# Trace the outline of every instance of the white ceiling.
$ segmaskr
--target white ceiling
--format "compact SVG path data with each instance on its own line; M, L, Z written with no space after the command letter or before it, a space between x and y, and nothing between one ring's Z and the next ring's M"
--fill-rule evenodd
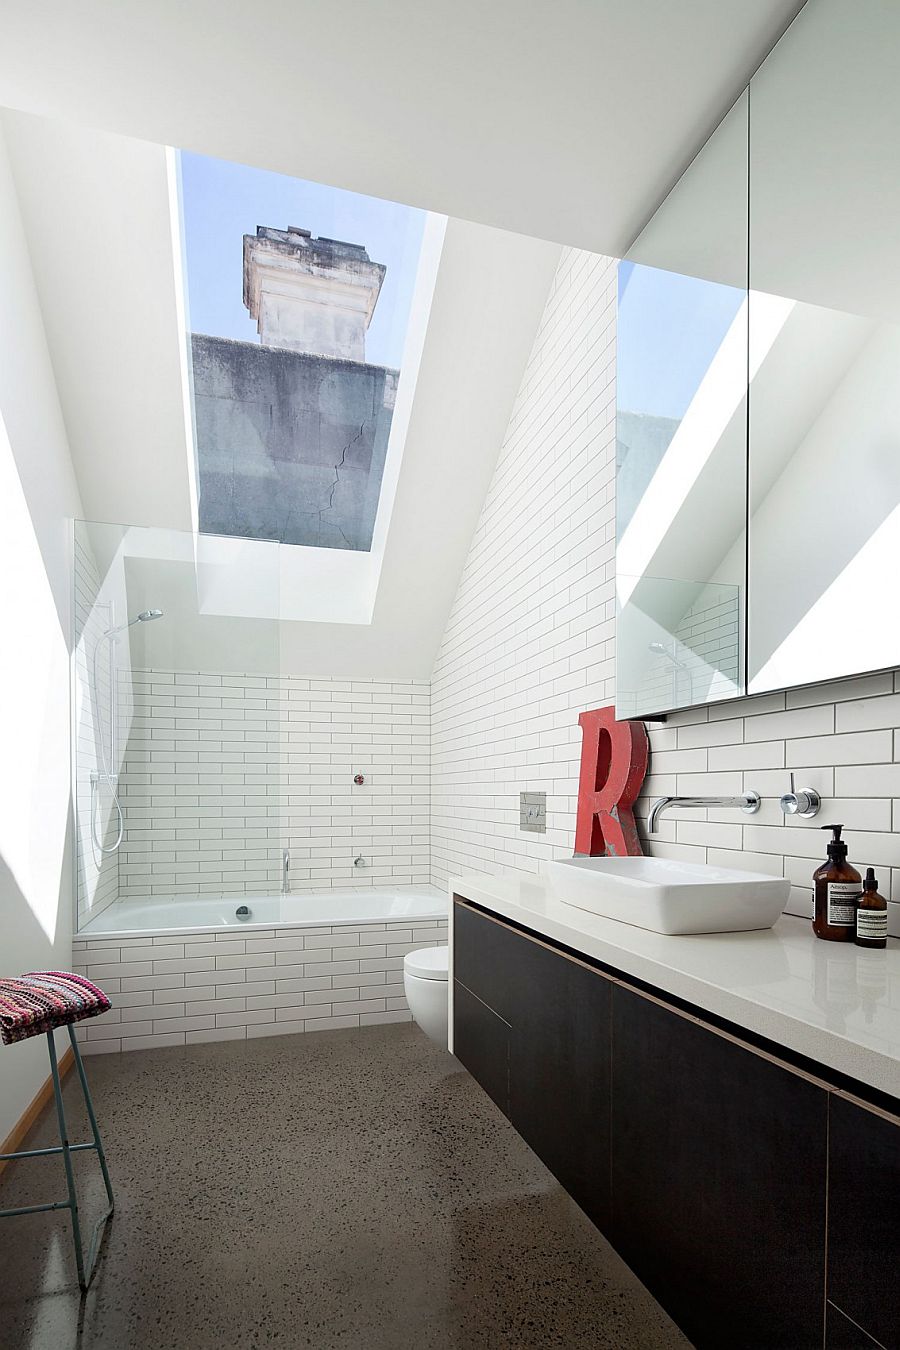
M94 521L190 530L192 524L190 463L186 432L176 268L164 147L46 119L6 112L0 119L11 162L49 349L84 510Z
M750 182L749 273L751 288L815 305L896 322L900 313L900 270L897 266L897 220L900 213L900 66L900 4L895 0L870 0L858 7L841 0L811 0L752 80L749 97L742 97L712 135L628 254L635 261L744 288L748 269L748 177Z
M428 677L562 243L621 255L800 6L799 0L600 0L516 1L345 0L339 10L315 0L273 0L260 11L230 0L116 0L38 0L26 6L1 1L4 39L0 52L0 104L51 119L8 118L11 152L53 359L88 516L184 530L192 519L174 258L163 146L169 144L419 206L450 216L372 624L282 624L281 666L296 673Z
M32 0L29 5L3 0L0 57L0 104L293 174L466 219L617 256L626 248L800 6L799 0L561 0L553 4L523 0L343 0L339 7L316 0L270 0L261 8L235 0L78 0Z

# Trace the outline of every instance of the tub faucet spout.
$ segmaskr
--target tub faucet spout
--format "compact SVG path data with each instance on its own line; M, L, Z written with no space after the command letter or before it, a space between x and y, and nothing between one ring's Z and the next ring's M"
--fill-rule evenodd
M282 895L288 895L291 893L290 882L290 853L289 849L284 849L282 857Z

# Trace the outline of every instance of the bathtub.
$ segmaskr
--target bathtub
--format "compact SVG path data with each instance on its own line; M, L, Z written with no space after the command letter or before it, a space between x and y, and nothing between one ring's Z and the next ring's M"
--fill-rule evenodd
M436 888L421 888L312 891L285 895L254 895L221 897L181 896L176 899L119 900L79 930L78 937L137 935L171 935L231 928L245 930L313 925L346 925L447 918L448 898ZM237 914L244 907L250 915Z
M85 1053L115 1052L357 1027L411 1020L403 989L403 957L413 949L447 944L449 898L434 887L391 888L298 892L293 895L206 896L119 901L90 922L73 938L73 968L100 986L112 999L110 1012L80 1024L77 1032ZM250 916L240 919L235 912L245 905Z

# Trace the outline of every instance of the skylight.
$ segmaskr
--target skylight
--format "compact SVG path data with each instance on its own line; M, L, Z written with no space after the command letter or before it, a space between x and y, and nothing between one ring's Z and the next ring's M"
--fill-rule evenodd
M426 219L426 212L265 171L182 152L180 159L201 533L360 552L371 549Z

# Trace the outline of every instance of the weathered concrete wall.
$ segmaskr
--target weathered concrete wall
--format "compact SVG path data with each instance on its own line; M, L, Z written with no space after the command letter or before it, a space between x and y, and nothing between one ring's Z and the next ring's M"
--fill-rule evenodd
M388 368L196 334L192 335L194 394L200 484L200 529L204 532L365 551L370 548L399 373Z

